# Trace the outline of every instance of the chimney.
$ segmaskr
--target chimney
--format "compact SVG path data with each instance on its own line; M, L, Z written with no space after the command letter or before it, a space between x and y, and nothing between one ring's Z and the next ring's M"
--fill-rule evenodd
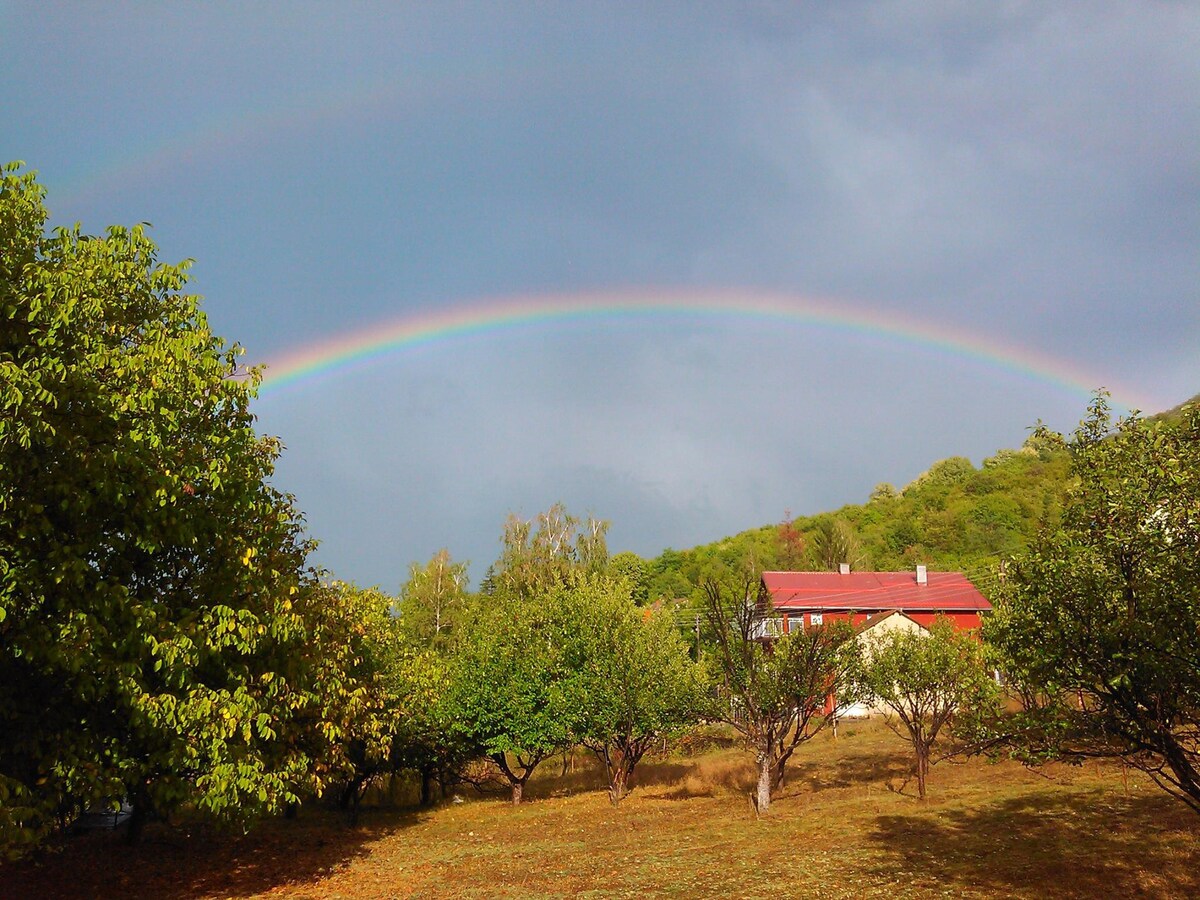
M925 565L916 565L916 583L919 585L927 585L927 570Z
M847 563L839 563L839 574L844 575L850 574L850 565Z

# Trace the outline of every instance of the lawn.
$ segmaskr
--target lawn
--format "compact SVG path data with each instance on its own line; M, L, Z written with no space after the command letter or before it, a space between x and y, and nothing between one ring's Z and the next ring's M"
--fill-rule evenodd
M1011 763L942 762L931 773L929 801L916 801L914 784L905 786L906 746L877 723L866 723L821 736L799 753L769 817L756 821L748 800L753 775L747 753L720 749L695 758L670 758L642 764L635 793L614 810L600 788L599 770L583 763L562 778L558 763L547 764L522 808L472 794L430 810L368 808L353 830L332 813L304 810L297 820L266 823L244 837L195 828L151 828L140 846L128 848L110 833L70 838L60 851L0 869L0 897L153 897L423 898L626 897L1169 897L1200 896L1200 818L1136 774L1113 766L1051 767L1038 774Z

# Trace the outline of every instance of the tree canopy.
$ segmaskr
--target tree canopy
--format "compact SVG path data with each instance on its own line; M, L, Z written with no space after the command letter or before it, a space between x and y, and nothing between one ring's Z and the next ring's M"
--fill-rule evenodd
M893 629L867 642L856 664L854 676L862 697L885 708L884 720L891 729L909 741L913 748L918 795L924 801L929 770L934 761L933 750L959 713L967 713L973 718L995 710L997 687L986 669L983 646L974 633L957 631L950 620L939 616L926 631Z
M306 540L291 498L268 485L280 444L255 432L249 406L259 377L238 367L239 350L212 334L194 296L184 293L187 264L163 265L144 227L112 227L101 237L62 227L47 236L43 192L33 175L12 164L0 178L0 837L12 846L37 839L58 817L91 805L133 799L136 819L186 803L219 816L248 815L294 800L312 762L288 729L304 702L280 674L303 643L305 624L293 604L305 581Z
M754 805L760 816L768 811L773 790L782 783L786 764L798 747L811 738L856 698L850 678L855 651L850 624L841 620L772 636L762 630L769 599L759 600L759 581L752 577L705 582L705 617L712 648L712 676L720 691L714 714L740 731L755 754L759 774Z
M1070 450L1072 480L1059 528L1042 528L1026 552L1017 556L984 634L1002 653L1002 665L1024 702L1023 714L1001 726L1012 729L1008 736L1025 758L1116 756L1149 773L1160 785L1200 811L1200 406L1187 406L1174 415L1152 421L1133 416L1114 423L1104 394L1096 397L1087 417L1069 440L1041 428L1038 439Z

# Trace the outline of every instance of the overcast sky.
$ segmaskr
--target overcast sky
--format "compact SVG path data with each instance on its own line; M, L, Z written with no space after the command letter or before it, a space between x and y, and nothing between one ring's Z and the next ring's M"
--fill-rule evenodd
M1197 3L921 3L885 3L173 4L0 2L0 158L24 160L41 174L54 224L152 223L164 260L195 259L194 283L215 330L265 363L331 337L504 297L604 297L607 293L720 290L807 299L1052 360L1084 386L1110 385L1124 404L1166 408L1200 391L1200 13ZM478 577L496 555L506 513L531 515L557 501L611 520L610 547L651 556L780 519L862 501L878 481L902 485L946 455L984 456L1021 442L1036 419L1068 429L1083 415L1087 392L1048 377L888 335L785 321L679 316L563 321L438 341L258 399L259 426L286 442L276 482L295 494L321 547L315 559L341 577L396 590L408 565L446 547Z

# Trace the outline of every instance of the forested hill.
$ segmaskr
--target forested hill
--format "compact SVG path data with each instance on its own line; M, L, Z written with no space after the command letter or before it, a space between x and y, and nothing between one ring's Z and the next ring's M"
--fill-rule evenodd
M986 595L994 583L997 565L1003 557L1022 547L1042 521L1055 521L1069 469L1069 455L1060 442L1034 436L1018 450L1001 450L977 468L964 456L941 460L903 489L880 483L865 503L752 530L683 552L669 549L646 563L649 599L693 597L702 578L750 566L758 570L835 570L839 562L849 562L854 569L899 570L926 563L931 569L965 571Z

